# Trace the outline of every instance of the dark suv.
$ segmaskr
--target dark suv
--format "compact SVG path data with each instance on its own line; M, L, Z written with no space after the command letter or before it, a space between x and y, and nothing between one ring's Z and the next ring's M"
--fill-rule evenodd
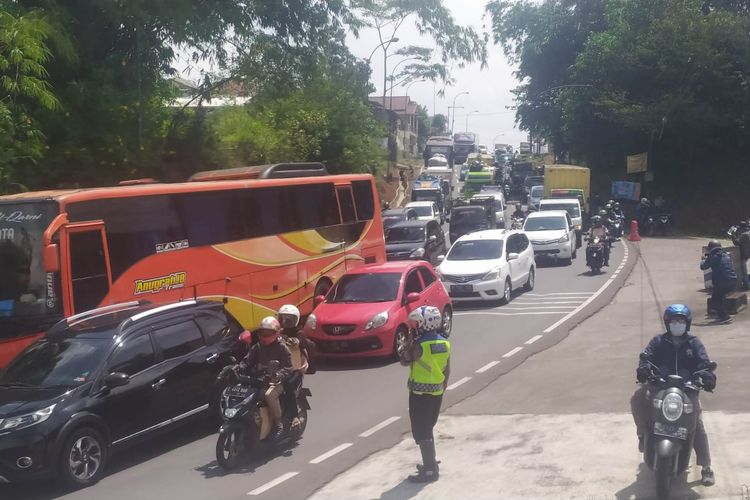
M243 354L238 338L243 328L224 309L222 303L194 300L159 306L140 301L110 306L73 316L56 324L40 339L17 356L0 375L0 482L13 482L54 474L70 485L79 487L91 485L102 476L113 448L200 414L208 415L218 401L217 373L233 358Z

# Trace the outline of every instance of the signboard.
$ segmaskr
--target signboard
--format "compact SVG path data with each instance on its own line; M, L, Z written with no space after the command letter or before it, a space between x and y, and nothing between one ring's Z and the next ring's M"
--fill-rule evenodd
M616 199L636 200L634 201L640 200L640 183L625 181L612 181L611 196Z
M633 173L646 172L648 168L648 153L644 152L639 154L627 156L627 173L629 174Z

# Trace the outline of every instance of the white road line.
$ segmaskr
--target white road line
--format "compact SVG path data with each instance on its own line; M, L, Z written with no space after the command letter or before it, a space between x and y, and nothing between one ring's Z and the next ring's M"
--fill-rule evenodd
M516 347L502 356L504 358L508 358L519 352L524 348L521 347Z
M260 495L270 489L299 474L298 472L289 472L247 493L247 495L254 496Z
M453 390L471 380L471 377L463 377L463 378L455 382L447 387L446 390Z
M536 335L525 342L526 345L530 345L542 338L542 335Z
M324 461L342 451L352 446L352 443L344 443L338 446L327 452L313 459L308 463L314 464L318 464Z
M358 436L365 438L370 436L389 425L394 422L400 419L402 417L396 416L389 418L367 430Z
M583 300L571 301L556 301L552 302L535 300L537 301L532 301L529 299L522 301L517 300L512 302L513 305L527 305L534 306L538 305L555 304L579 304L583 302Z
M574 309L575 305L558 306L536 305L527 305L523 307L503 306L492 309L499 311L528 311L542 309Z
M545 333L549 333L579 312L587 306L600 295L604 292L609 285L614 282L616 276L612 276L590 297L582 304L542 332ZM627 262L628 254L627 245L625 248L623 259L623 263Z
M483 373L487 371L500 363L500 361L491 361L485 365L475 371L475 373Z
M524 297L542 297L565 296L589 296L593 294L590 292L554 292L556 293L540 294L536 294L530 293L524 294ZM561 298L563 297L558 297Z
M537 315L555 315L566 314L566 311L549 311L527 312L507 313L487 311L472 311L470 312L464 312L454 313L454 316L480 315L501 316L514 316Z

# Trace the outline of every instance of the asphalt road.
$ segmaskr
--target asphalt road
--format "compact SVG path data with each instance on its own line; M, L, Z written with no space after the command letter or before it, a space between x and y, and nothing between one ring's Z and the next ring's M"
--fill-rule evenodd
M115 456L110 465L110 474L98 484L88 489L65 493L52 483L0 487L0 498L95 500L103 498L110 500L165 498L230 500L255 496L263 498L304 498L372 452L395 444L408 428L406 380L408 371L396 363L356 361L325 364L316 374L306 378L306 384L313 393L308 428L302 441L295 447L251 464L235 473L224 474L215 461L216 428L202 422L192 423ZM451 384L444 400L444 407L455 404L472 395L524 360L531 353L547 347L556 330L568 328L600 306L607 293L617 288L621 281L612 275L625 269L625 243L617 243L613 249L610 268L598 276L590 276L581 253L571 266L539 265L535 291L515 294L507 306L476 304L456 307L452 340Z

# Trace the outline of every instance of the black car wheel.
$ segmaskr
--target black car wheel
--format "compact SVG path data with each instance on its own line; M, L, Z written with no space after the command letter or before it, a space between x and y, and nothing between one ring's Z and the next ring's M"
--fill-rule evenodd
M102 477L108 458L108 448L102 434L95 429L87 427L74 431L65 441L60 453L60 477L67 485L77 488L86 487L96 483Z

